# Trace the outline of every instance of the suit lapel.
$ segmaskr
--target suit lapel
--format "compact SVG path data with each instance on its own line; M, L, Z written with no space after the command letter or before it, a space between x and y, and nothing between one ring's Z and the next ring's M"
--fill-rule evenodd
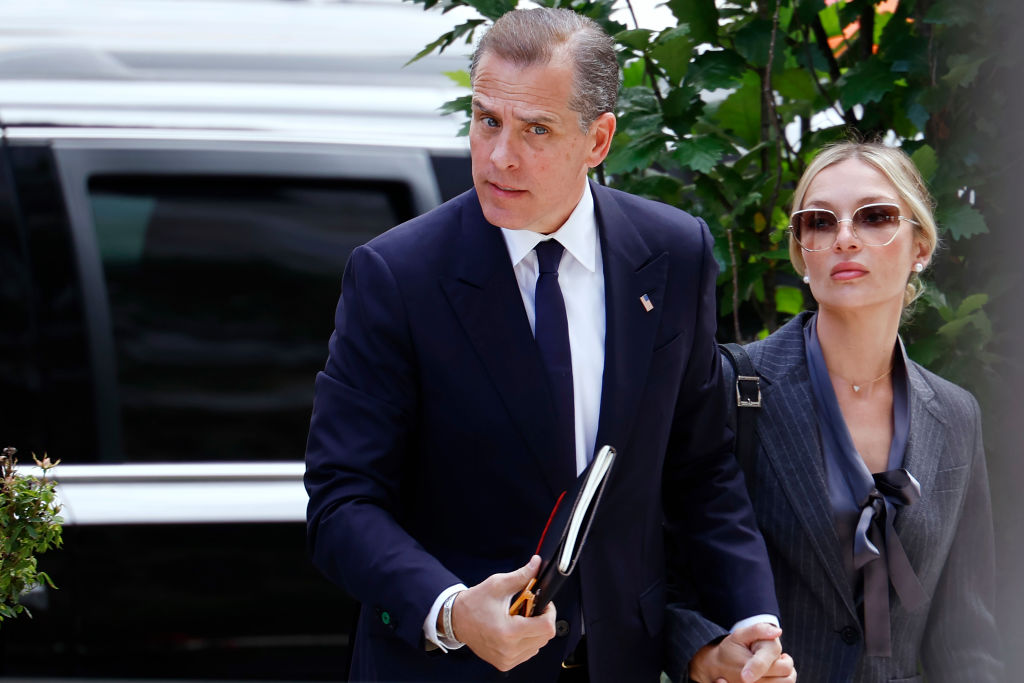
M663 308L668 262L667 253L653 256L633 222L622 210L611 193L599 185L592 183L604 271L606 319L605 358L596 448L608 444L622 448L631 431L647 376L654 341ZM646 293L654 307L648 312L640 301Z
M764 455L768 458L789 503L834 588L851 614L857 616L835 525L829 494L813 395L804 357L801 316L785 326L761 345L762 351L758 366L767 385L763 390L764 413L757 421L757 431Z
M919 481L923 496L932 491L941 453L946 448L945 427L934 401L934 392L914 365L908 363L908 372L910 388L910 426L903 466ZM923 505L916 504L899 510L894 521L894 526L898 532L916 519L927 520L928 512Z
M486 222L474 193L462 206L461 215L462 230L452 268L452 276L441 278L441 285L449 302L487 372L512 420L526 443L552 493L557 496L570 482L560 481L550 444L556 443L553 402L546 388L547 381L506 247L499 228Z

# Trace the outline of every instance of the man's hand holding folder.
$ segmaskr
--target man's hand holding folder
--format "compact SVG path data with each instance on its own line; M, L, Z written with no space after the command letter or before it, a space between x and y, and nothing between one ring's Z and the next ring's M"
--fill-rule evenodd
M610 473L616 453L612 446L604 446L594 457L589 465L577 479L573 490L563 493L557 500L541 536L537 552L541 559L541 567L536 577L531 579L513 602L508 613L512 615L531 616L536 613L542 613L565 581L575 569Z
M502 671L507 671L535 656L540 649L555 636L556 609L554 605L530 619L511 617L507 610L510 598L532 577L536 576L541 563L539 557L533 556L527 564L512 572L493 575L476 585L457 594L453 607L454 635L479 657Z

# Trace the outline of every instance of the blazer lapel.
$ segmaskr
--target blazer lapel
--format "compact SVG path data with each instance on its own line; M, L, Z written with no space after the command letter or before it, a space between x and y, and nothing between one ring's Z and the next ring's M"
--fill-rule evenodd
M552 493L557 497L571 482L560 481L550 444L556 443L553 400L546 388L547 382L539 352L532 334L507 250L499 229L486 221L474 194L462 207L462 232L453 262L452 277L442 278L441 285L460 323L470 340L511 418L527 445Z
M910 426L903 466L920 482L922 495L932 491L941 453L945 448L946 441L945 434L946 427L934 402L934 392L914 365L909 364L908 371L910 390ZM899 509L895 517L894 526L898 532L916 519L921 523L927 520L928 512L923 505L916 504Z
M606 318L605 359L596 448L606 444L622 448L631 431L650 363L651 353L663 306L668 263L667 254L652 255L632 220L624 213L610 192L599 185L592 183L604 270ZM648 312L640 301L646 293L654 307Z
M805 359L801 316L785 326L761 345L762 351L758 366L766 385L762 390L764 411L757 423L757 431L765 456L769 459L793 511L831 582L852 616L857 614L837 532L834 523L816 414L813 408L815 404Z

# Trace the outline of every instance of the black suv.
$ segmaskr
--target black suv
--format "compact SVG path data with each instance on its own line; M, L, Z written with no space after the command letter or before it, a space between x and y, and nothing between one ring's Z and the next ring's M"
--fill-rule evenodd
M98 0L44 13L31 3L6 4L0 37L0 446L17 446L26 465L33 450L64 462L54 471L64 507L65 546L40 558L60 590L36 590L23 598L35 617L6 621L0 629L0 674L27 675L304 679L343 678L355 605L311 569L304 548L303 453L315 374L323 365L343 269L351 248L469 187L468 146L455 135L460 122L439 117L436 107L461 92L439 72L465 68L465 55L400 66L452 22L396 3L157 2ZM222 33L210 25L223 12Z

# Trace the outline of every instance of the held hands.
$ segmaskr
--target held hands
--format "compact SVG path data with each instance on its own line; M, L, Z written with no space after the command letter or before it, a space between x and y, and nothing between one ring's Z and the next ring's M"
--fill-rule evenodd
M540 557L535 555L527 564L514 572L492 575L480 583L458 594L452 609L452 627L456 638L467 645L476 655L502 671L507 671L536 655L540 648L555 636L555 609L552 602L542 614L528 618L509 615L509 606L512 600L537 573L540 566Z
M699 650L690 663L690 678L699 683L750 683L761 680L777 683L796 683L796 673L792 658L783 652L780 644L781 629L771 624L760 623L737 630L715 645L709 645Z

